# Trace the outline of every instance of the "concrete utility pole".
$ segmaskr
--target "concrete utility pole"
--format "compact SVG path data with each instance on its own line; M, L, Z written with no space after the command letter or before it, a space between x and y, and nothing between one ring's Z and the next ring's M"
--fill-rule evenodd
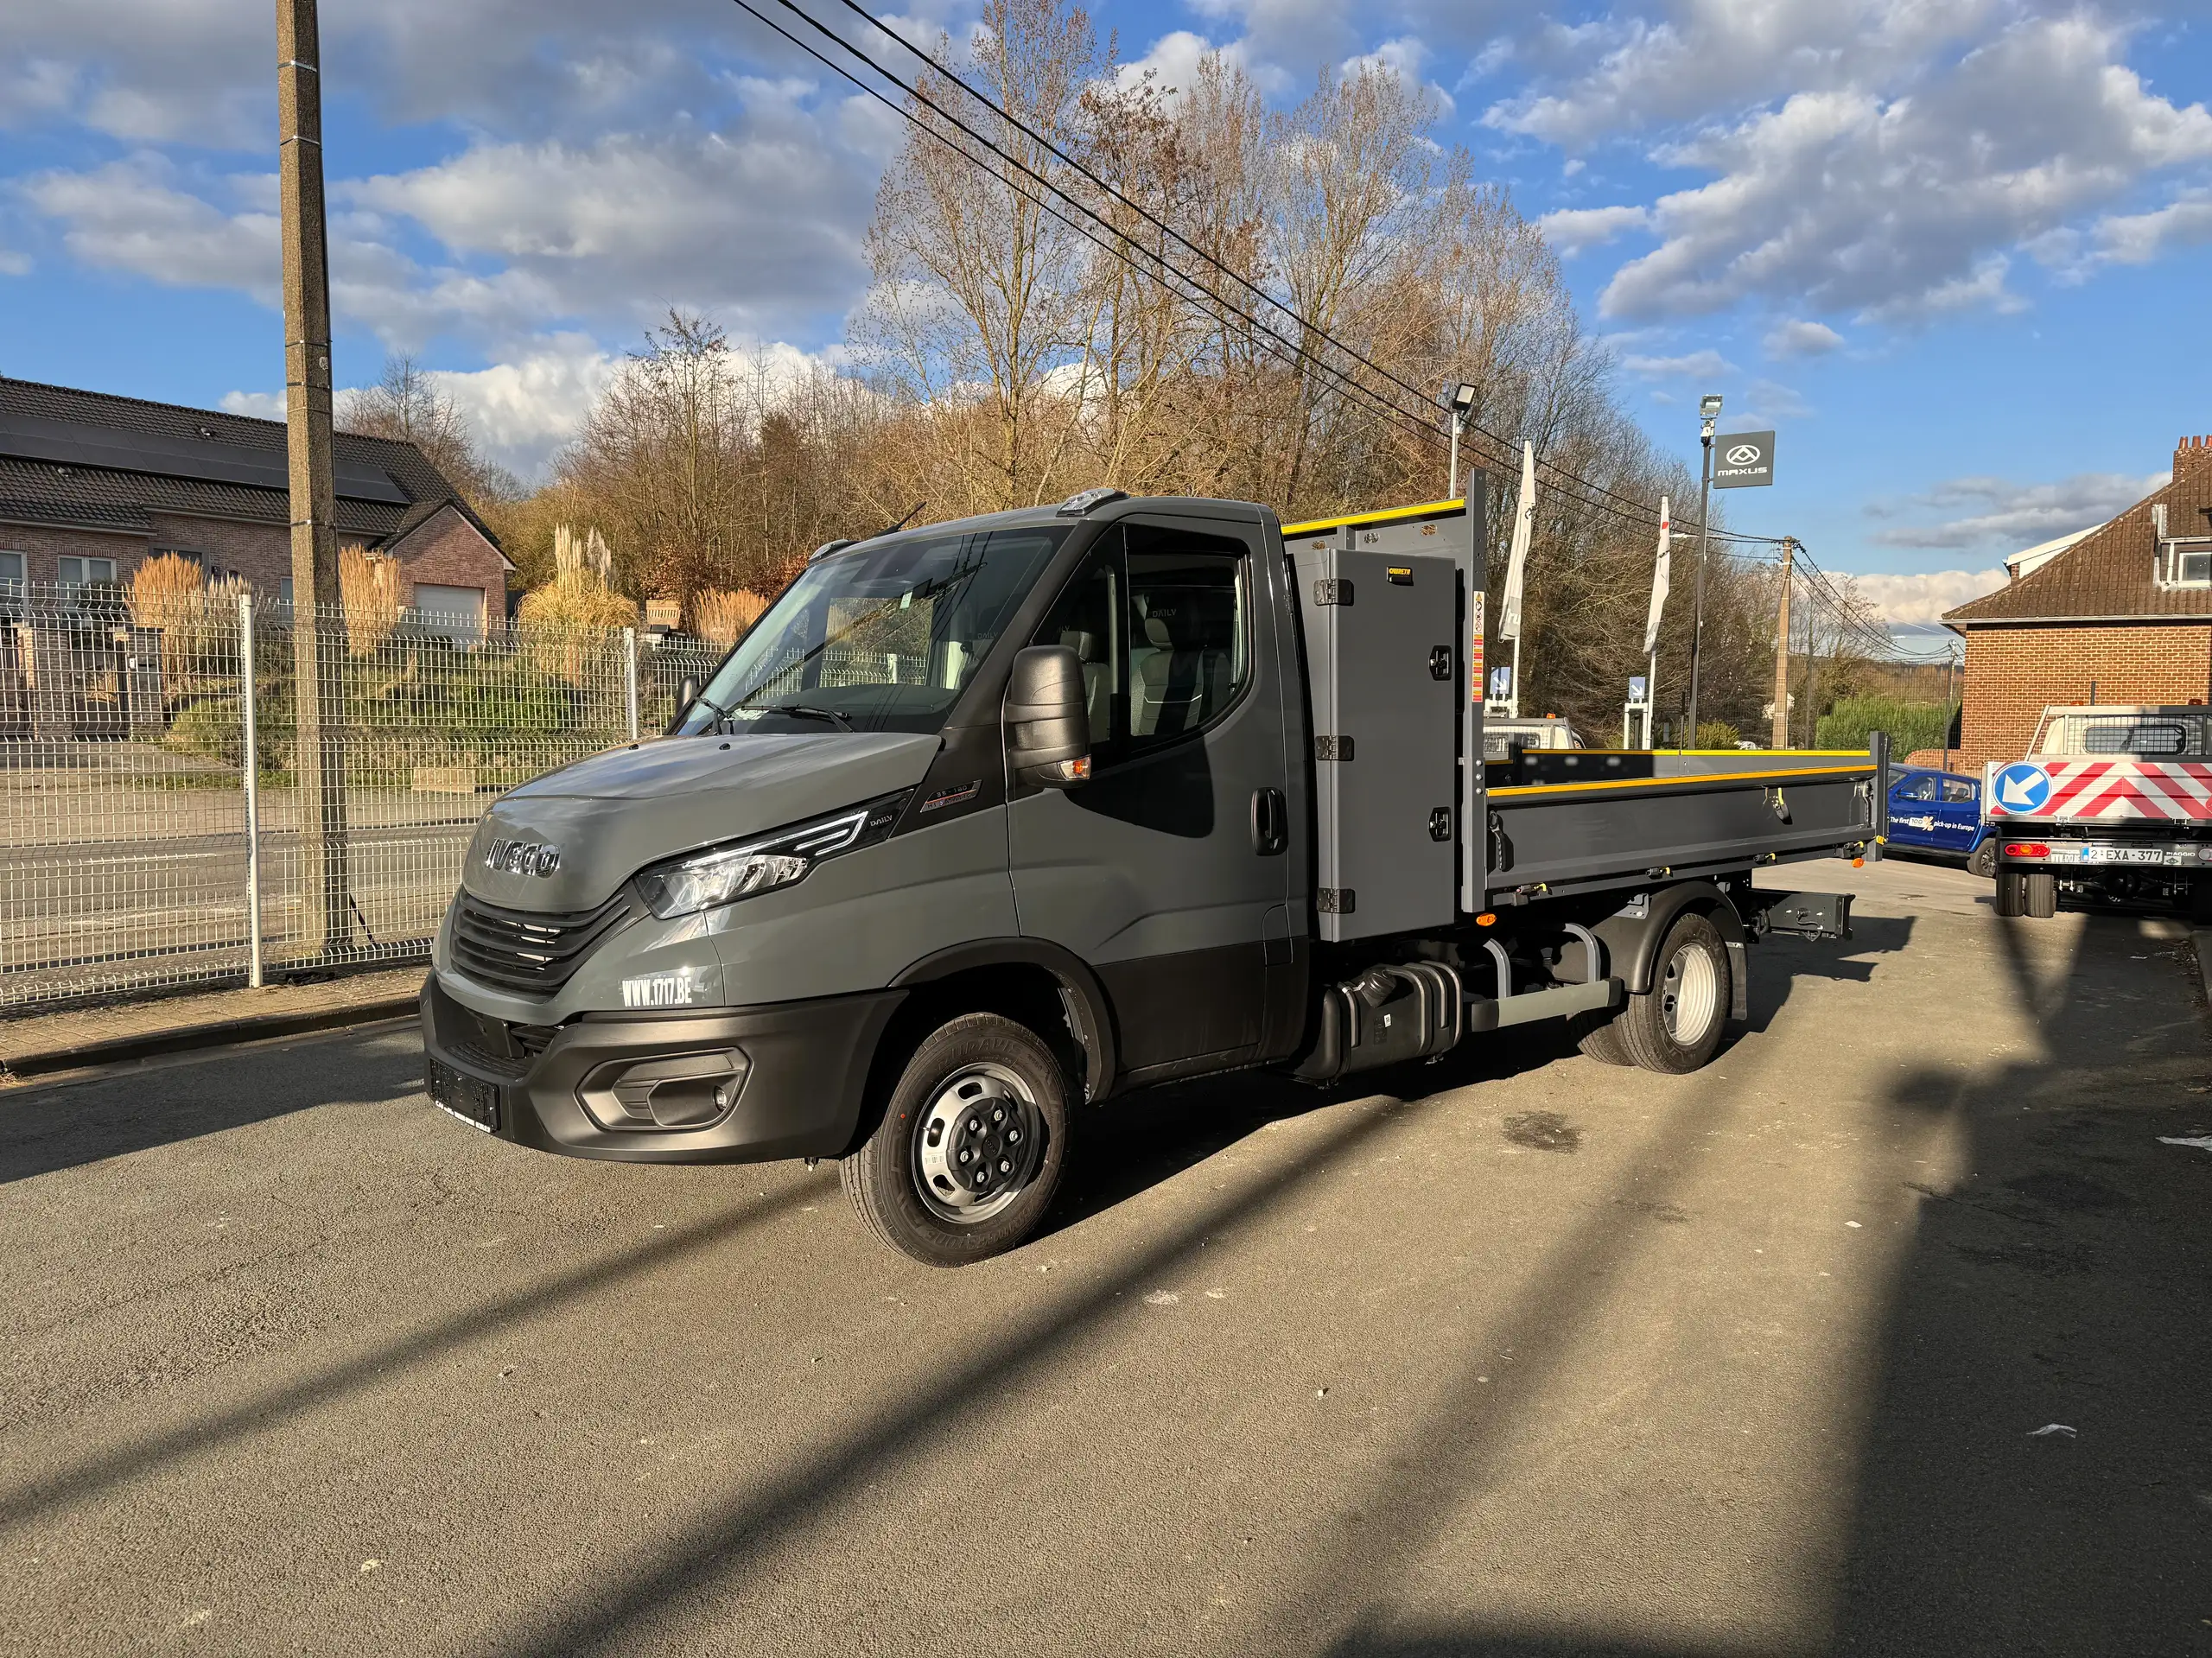
M1713 447L1722 398L1718 395L1707 395L1700 400L1702 461L1699 549L1696 574L1692 638L1691 641L1687 740L1677 744L1681 747L1696 747L1699 726L1700 675L1707 561L1708 549Z
M1788 747L1789 736L1789 655L1790 638L1790 607L1792 592L1795 541L1793 537L1783 540L1781 583L1771 729L1771 746L1777 750Z
M276 0L282 232L296 716L296 779L305 891L302 943L315 956L337 953L351 943L342 757L327 704L336 691L321 627L340 603L335 534L331 348L316 0Z

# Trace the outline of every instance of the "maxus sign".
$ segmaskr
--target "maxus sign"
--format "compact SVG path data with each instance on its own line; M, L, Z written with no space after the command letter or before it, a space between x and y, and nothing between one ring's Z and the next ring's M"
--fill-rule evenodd
M1717 488L1771 486L1774 482L1775 432L1764 431L1723 435L1714 441L1712 485Z

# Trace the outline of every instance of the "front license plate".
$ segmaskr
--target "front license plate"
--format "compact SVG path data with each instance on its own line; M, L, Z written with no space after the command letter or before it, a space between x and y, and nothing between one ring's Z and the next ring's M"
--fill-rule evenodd
M427 1089L433 1102L446 1112L485 1132L496 1132L499 1125L499 1093L492 1084L449 1067L435 1059L427 1061Z

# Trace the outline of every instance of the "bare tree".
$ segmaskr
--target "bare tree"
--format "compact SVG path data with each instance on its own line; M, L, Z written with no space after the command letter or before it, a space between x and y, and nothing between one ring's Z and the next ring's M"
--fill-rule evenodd
M524 492L513 474L486 458L468 422L451 397L440 388L435 376L410 354L387 355L377 384L342 395L336 415L337 427L347 432L413 443L471 506L480 511L518 499Z

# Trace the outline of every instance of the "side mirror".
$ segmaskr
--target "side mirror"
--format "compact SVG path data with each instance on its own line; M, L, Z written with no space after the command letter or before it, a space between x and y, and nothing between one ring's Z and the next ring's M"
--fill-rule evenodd
M690 708L698 699L703 689L701 680L696 676L687 676L680 683L677 694L676 709L668 727L669 733L672 734L680 725Z
M1049 787L1066 788L1089 779L1090 735L1083 664L1074 650L1064 645L1026 647L1014 657L1004 708L1007 765L1014 774Z

